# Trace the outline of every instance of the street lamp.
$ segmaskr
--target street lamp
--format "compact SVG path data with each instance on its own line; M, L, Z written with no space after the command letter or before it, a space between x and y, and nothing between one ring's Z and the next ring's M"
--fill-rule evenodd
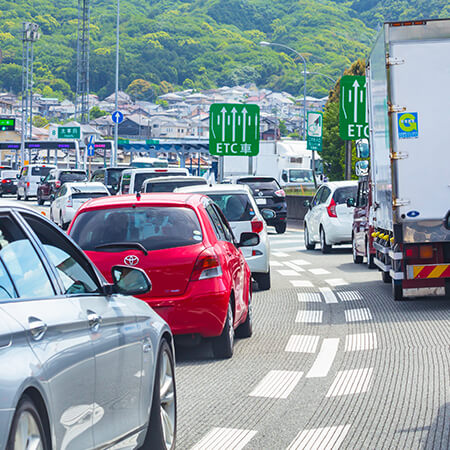
M304 96L303 105L303 123L301 127L302 136L305 141L306 137L306 77L307 73L306 66L306 62L303 56L297 51L290 47L283 44L269 42L265 41L261 41L260 44L262 46L275 46L287 49L291 51L301 58L303 62L304 68L303 72L304 78L304 86L303 98Z
M306 71L306 74L316 75L320 75L324 77L325 77L330 80L335 84L337 83L337 80L336 80L329 76L325 74L318 72L314 72Z

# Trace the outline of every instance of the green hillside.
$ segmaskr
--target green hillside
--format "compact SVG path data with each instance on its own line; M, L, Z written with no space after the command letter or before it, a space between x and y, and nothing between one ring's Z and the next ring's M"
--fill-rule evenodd
M175 88L204 88L253 82L259 86L288 91L297 96L302 87L302 66L298 66L295 55L259 46L259 41L266 40L286 44L301 52L307 59L308 71L319 71L335 78L355 59L366 56L378 24L385 19L450 16L446 0L365 0L345 1L308 0L121 0L121 34L120 89L126 89L136 79L145 80L134 84L133 94L138 97L150 98ZM0 87L18 92L21 88L20 69L22 50L20 37L22 20L39 22L43 35L35 47L35 65L36 87L45 94L71 97L75 88L76 72L76 54L77 0L0 0L0 46L4 59L0 67ZM92 0L90 80L91 91L103 98L114 90L115 40L115 1ZM308 95L326 95L331 83L325 78L317 75L308 77Z

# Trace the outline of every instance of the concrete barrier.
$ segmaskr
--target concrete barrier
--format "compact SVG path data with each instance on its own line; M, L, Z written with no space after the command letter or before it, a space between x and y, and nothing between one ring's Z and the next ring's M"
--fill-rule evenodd
M306 214L308 209L304 205L304 200L312 200L312 196L290 196L286 196L287 202L287 211L288 219L295 220L303 220Z

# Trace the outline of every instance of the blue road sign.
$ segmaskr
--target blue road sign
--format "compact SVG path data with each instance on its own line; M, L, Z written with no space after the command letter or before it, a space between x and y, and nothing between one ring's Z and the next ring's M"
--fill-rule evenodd
M124 116L122 112L118 111L114 111L112 114L112 118L113 122L119 124L124 120Z
M87 156L91 157L94 156L95 148L95 144L93 143L89 143L87 146Z

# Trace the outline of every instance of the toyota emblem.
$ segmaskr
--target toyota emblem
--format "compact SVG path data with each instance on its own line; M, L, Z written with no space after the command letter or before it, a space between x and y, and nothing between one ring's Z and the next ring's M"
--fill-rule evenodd
M259 196L263 196L264 195L263 192L260 191L258 194Z
M139 260L139 259L137 256L133 255L129 255L124 258L124 263L130 266L135 266L138 264Z

